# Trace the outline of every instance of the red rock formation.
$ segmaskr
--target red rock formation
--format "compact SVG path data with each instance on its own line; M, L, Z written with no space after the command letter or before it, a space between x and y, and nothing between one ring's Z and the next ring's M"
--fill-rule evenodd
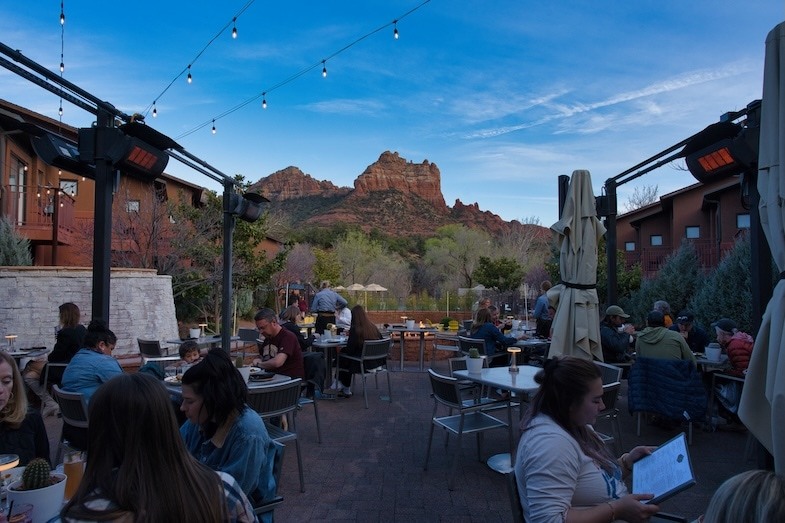
M399 156L397 152L384 151L376 162L368 166L364 172L354 182L355 190L353 194L357 196L365 196L371 193L389 190L394 190L406 194L415 194L442 212L448 211L441 191L440 172L437 166L426 159L421 163L414 163Z
M261 179L249 188L249 192L258 192L272 201L282 201L312 196L328 197L344 195L348 194L352 189L345 187L338 187L329 181L319 181L304 173L298 167L290 166Z

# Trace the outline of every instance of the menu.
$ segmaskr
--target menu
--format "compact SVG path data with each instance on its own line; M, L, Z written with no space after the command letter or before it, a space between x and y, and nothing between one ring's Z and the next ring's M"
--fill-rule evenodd
M674 495L696 484L688 452L685 434L681 433L660 446L649 455L633 463L632 493L652 493L655 497L645 503L657 504Z

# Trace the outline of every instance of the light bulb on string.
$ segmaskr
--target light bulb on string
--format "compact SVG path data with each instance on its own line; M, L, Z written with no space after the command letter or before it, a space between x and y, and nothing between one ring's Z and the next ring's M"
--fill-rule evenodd
M217 131L215 125L215 121L213 118L212 123L212 129L211 131L213 135L215 135Z
M396 41L399 37L399 33L397 27L397 20L394 20L394 29L393 36Z
M157 116L157 111L156 102L154 101L153 105L153 109L152 114L153 118L156 118Z
M322 60L323 67L322 74L323 77L327 77L327 72L325 60Z
M192 82L191 66L189 63L188 68L187 83L189 84L193 83Z
M63 2L61 0L61 11L59 20L61 25L61 26L65 24L64 6Z
M263 93L263 95L262 108L265 109L267 108L266 93Z
M84 183L85 179L85 176L82 176L82 180Z
M58 111L59 116L62 116L63 114L63 109L62 104L61 102Z
M64 71L64 62L61 61L60 64L59 68L61 73L65 72Z
M236 16L233 20L232 38L235 39L236 39L238 34L236 26Z

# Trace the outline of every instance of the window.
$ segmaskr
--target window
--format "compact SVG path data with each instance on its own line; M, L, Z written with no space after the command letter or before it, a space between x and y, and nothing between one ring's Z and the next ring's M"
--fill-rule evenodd
M636 251L635 250L636 246L635 242L630 242L632 241L628 242L625 242L625 251L630 252Z
M138 213L140 209L140 201L138 200L128 200L126 204L126 208L127 212L136 212Z
M653 246L662 246L663 244L663 240L662 235L651 235L650 239L652 247Z
M696 239L700 238L700 227L698 226L687 226L685 229L685 234L687 239Z
M743 214L737 214L737 228L742 229L750 229L750 215L747 213Z

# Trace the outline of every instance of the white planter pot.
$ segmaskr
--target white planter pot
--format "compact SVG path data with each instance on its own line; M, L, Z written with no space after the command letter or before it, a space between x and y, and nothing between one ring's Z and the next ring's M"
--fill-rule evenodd
M47 487L40 489L23 491L13 490L22 484L21 479L11 484L7 491L7 497L9 503L13 501L16 505L27 503L33 505L32 519L33 523L46 522L58 515L63 505L66 481L66 475L52 472L53 476L61 478L61 481Z
M481 373L483 365L483 358L467 358L467 368L468 372L473 374L477 374Z
M239 371L243 378L246 384L248 383L250 376L251 371L251 367L250 366L246 366L244 367L236 369Z
M201 335L201 330L198 328L193 328L189 329L189 334L190 338L199 338Z

